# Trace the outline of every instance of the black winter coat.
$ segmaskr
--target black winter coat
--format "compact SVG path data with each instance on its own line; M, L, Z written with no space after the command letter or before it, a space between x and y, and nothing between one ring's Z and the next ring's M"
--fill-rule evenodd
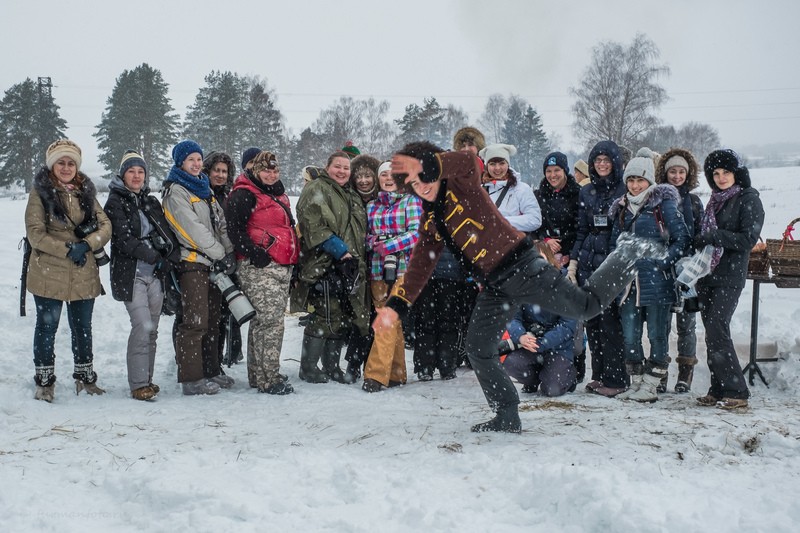
M757 242L763 226L765 213L758 191L748 185L736 196L728 200L716 214L717 229L707 232L712 245L723 247L723 253L719 263L713 272L699 281L699 286L744 288L746 281L748 262L751 249Z
M543 178L535 194L542 212L542 225L536 232L536 238L542 240L547 238L560 239L561 243L561 254L570 255L577 236L580 186L571 175L568 175L565 187L558 191L554 190L546 178Z
M627 192L623 177L622 159L617 145L611 141L601 141L590 151L589 168L591 183L581 188L579 195L578 228L575 244L569 259L578 261L578 280L581 284L586 281L605 259L610 250L612 222L608 215L612 203ZM607 155L612 160L612 173L605 178L599 178L594 167L594 159L601 155Z
M149 264L160 264L156 271L157 277L163 282L165 273L171 269L171 262L180 262L180 247L178 241L166 220L160 203L157 198L149 194L149 189L145 188L138 195L125 188L111 188L104 209L112 224L110 277L113 299L120 301L131 301L137 265L137 261L141 260ZM154 229L172 244L172 251L165 257L154 248L149 237L141 237L141 221L139 217L139 209L144 212Z

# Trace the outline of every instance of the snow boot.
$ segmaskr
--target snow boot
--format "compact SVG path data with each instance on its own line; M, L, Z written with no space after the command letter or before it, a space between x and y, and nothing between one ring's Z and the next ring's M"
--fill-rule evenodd
M667 371L656 389L659 394L666 393L668 385L668 377L669 379L668 366ZM673 360L669 356L667 366Z
M235 382L234 379L226 375L221 370L219 375L208 378L207 379L212 382L216 383L220 388L229 389L233 386Z
M675 359L678 364L678 373L677 382L675 386L675 393L686 393L690 391L693 377L694 366L698 363L698 359L694 357L679 356Z
M322 366L324 372L330 380L345 384L351 384L355 381L340 368L341 351L344 344L344 340L330 338L325 340L325 344L322 356Z
M346 380L350 383L354 383L361 378L362 371L360 363L355 363L351 361L347 364L345 372L345 376Z
M42 367L41 369L37 367L34 379L36 386L35 399L52 403L54 399L54 389L56 380L56 376L52 373L55 367Z
M666 372L666 368L650 367L648 371L643 375L641 384L636 392L628 396L628 399L643 403L652 403L658 400L657 388L663 376Z
M381 383L373 379L369 378L365 378L362 386L362 390L366 392L371 393L380 392L384 388Z
M156 396L156 394L152 388L148 385L131 391L132 398L142 401L146 401L150 400Z
M639 390L643 382L644 368L644 363L626 363L626 369L631 381L629 388L624 392L616 396L618 399L625 400L631 399L630 397Z
M585 350L575 355L574 361L574 365L576 370L576 383L582 383L584 380L586 372L586 354Z
M316 366L321 357L325 348L325 339L323 338L304 335L302 343L301 360L299 374L299 378L304 381L311 383L328 383L328 376Z
M96 383L98 376L92 369L92 363L87 364L76 365L73 374L76 386L76 396L84 389L89 395L101 395L105 393L105 390L97 386Z
M186 382L182 383L182 391L183 395L198 395L215 394L219 392L220 386L213 381L203 378L202 379L190 382Z
M521 423L518 412L518 407L515 403L515 405L498 408L497 412L495 417L489 421L477 424L471 427L471 432L498 432L521 433Z
M277 381L263 388L258 388L258 392L263 393L274 395L284 395L289 394L294 392L293 386L287 382L281 381Z

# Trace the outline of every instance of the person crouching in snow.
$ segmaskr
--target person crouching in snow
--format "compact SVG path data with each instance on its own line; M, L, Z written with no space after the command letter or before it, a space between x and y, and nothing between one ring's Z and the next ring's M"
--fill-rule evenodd
M489 404L497 415L491 420L471 427L474 432L495 431L520 433L521 425L518 410L519 398L516 388L498 360L497 345L508 321L521 304L537 304L548 311L578 319L585 319L596 315L617 296L633 278L635 261L642 255L655 253L657 248L647 241L641 243L621 238L616 251L608 256L583 287L577 287L538 254L527 235L515 229L501 214L481 186L479 166L474 155L457 152L446 152L429 142L415 142L405 146L392 158L392 173L424 201L420 235L402 285L395 287L385 306L377 310L377 316L373 323L376 335L392 327L416 300L430 276L442 250L446 245L465 268L484 283L484 289L478 296L468 329L466 346L470 361Z
M658 399L657 388L669 369L668 336L671 308L677 301L675 286L674 264L686 253L690 243L690 237L680 207L680 196L674 186L667 184L655 185L655 171L652 159L648 157L636 157L628 163L623 176L628 192L614 202L608 214L613 223L611 242L612 249L623 231L639 237L655 240L667 248L667 256L661 259L645 258L637 260L637 274L621 297L620 311L625 351L626 369L631 379L631 384L627 391L616 396L621 399L652 403ZM643 326L646 321L651 357L645 361L642 343Z
M560 396L575 389L576 385L576 369L573 362L574 356L574 338L578 321L549 312L536 305L524 304L507 326L507 330L516 349L508 354L503 361L503 366L510 376L523 385L522 393L534 393L538 390L543 396L550 397ZM535 245L540 254L552 265L558 269L558 262L548 244L543 241L536 241Z

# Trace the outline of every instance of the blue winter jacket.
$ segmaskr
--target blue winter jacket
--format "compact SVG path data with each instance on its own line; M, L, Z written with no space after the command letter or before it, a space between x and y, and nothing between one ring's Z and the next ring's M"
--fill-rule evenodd
M608 218L608 211L615 200L627 192L623 179L623 169L622 160L618 146L612 141L601 141L591 150L588 163L591 183L581 188L579 195L578 224L576 241L570 254L570 259L579 261L577 273L579 284L583 284L605 259L610 250L612 223ZM608 156L612 162L612 173L605 178L599 177L594 168L594 159L601 155Z
M687 253L691 245L691 238L684 222L680 196L676 188L668 184L653 185L650 195L636 217L627 207L627 199L625 195L615 201L608 214L613 220L611 250L615 247L617 239L621 232L631 232L640 237L661 240L667 245L668 255L664 260L645 259L637 262L638 271L630 291L622 294L622 302L628 297L635 297L638 306L676 303L674 264Z
M542 354L551 353L564 356L570 360L574 359L574 338L577 325L577 321L573 319L556 315L542 309L538 306L530 304L524 304L507 326L510 338L515 344L519 343L520 337L531 329L531 324L540 324L547 331L538 338L539 349L534 353Z

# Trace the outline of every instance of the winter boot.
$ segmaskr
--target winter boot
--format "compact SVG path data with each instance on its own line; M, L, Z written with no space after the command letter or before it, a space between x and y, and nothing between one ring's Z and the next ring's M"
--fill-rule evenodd
M40 367L36 369L37 372L34 378L36 385L35 399L52 403L54 398L54 389L56 380L56 376L52 373L54 368L52 367L47 367L48 370L44 371L40 371Z
M98 376L92 369L92 364L76 365L73 374L76 386L76 396L84 389L89 395L101 395L105 393L105 390L98 387L96 383Z
M354 364L351 360L347 365L345 372L345 379L350 383L355 383L361 376L362 372L360 364Z
M284 395L289 394L294 392L293 386L287 382L281 381L277 381L263 388L258 388L258 392L263 393L274 395Z
M668 369L667 371L659 384L657 388L657 391L659 394L666 393L668 385L668 380L669 376ZM668 356L668 362L667 364L671 363L672 359Z
M638 390L634 393L628 396L628 399L643 403L652 403L658 400L657 388L661 380L666 372L666 368L655 367L653 366L643 375L641 384Z
M322 356L325 346L326 340L323 338L304 335L302 343L301 360L299 374L299 378L304 381L311 383L327 383L329 378L316 366Z
M586 354L585 350L575 355L574 361L574 365L576 370L576 383L582 383L584 380L586 372Z
M323 370L330 380L345 384L353 384L352 376L345 374L340 367L341 351L345 341L338 339L329 339L325 340L325 345L322 357L322 362Z
M471 432L487 432L491 431L496 432L521 433L521 422L519 417L517 405L503 407L499 408L494 418L486 422L477 424L471 427Z
M148 385L131 391L132 398L142 401L147 401L153 399L156 395L153 389Z
M698 359L695 357L678 356L676 360L678 364L678 373L677 382L675 386L675 393L686 393L690 391L693 377L694 366L698 363Z
M220 388L229 389L235 384L235 380L229 376L227 376L220 368L220 374L206 379L217 384Z
M362 386L362 390L366 392L371 393L380 392L384 388L381 383L373 379L369 378L365 378Z
M220 386L216 383L203 377L202 379L195 381L182 383L182 391L183 395L207 395L219 393Z
M630 387L624 392L616 396L618 399L625 400L631 399L630 397L639 390L643 382L644 368L644 363L626 363L626 369L631 381Z

